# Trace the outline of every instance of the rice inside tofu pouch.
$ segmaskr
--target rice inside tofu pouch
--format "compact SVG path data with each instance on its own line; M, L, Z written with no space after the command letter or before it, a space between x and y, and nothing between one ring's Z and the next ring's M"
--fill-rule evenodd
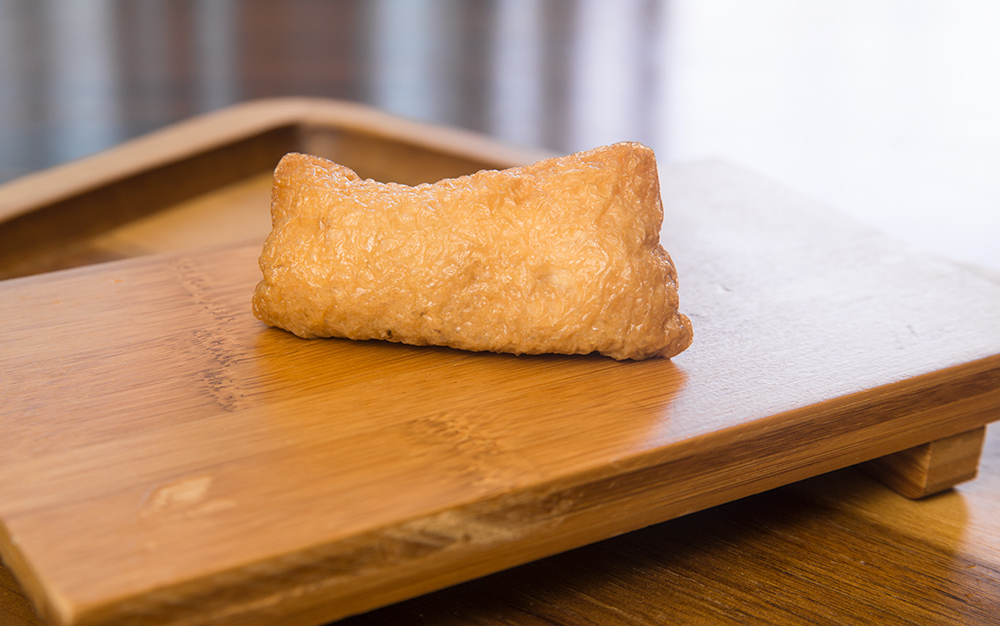
M598 352L618 360L676 356L692 343L691 321L678 311L677 274L670 257L658 241L663 215L655 157L650 149L638 143L619 143L508 170L491 170L414 187L360 179L352 170L321 158L294 153L286 155L275 169L271 205L272 229L259 260L263 276L253 296L253 312L261 321L305 338L338 337L356 340L378 339L415 345L440 345L466 350L532 354L547 353L580 354Z

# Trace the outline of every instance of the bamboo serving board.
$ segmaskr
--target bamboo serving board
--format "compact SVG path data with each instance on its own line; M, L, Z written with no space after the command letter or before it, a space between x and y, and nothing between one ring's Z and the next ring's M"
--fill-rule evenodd
M680 269L681 307L695 325L693 347L672 361L618 362L601 357L515 356L342 340L303 340L258 323L249 308L267 216L267 170L290 149L329 155L367 176L410 183L528 161L537 156L460 132L422 126L342 103L286 99L247 105L180 125L91 159L0 187L0 265L10 276L99 260L154 254L0 282L0 430L0 554L44 615L53 624L319 624L848 465L862 464L904 493L916 497L974 477L984 425L1000 416L1000 287L949 263L924 256L738 168L715 161L660 169L666 214L662 240Z

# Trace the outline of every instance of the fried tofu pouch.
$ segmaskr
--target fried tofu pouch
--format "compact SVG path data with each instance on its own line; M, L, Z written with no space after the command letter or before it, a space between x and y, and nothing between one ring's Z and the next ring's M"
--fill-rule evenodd
M473 351L580 354L598 352L618 360L676 356L690 345L693 331L687 317L679 313L675 267L659 241L662 211L655 157L650 149L638 143L621 143L502 171L486 170L467 176L414 187L360 179L352 170L321 158L292 153L282 158L274 173L271 210L273 226L259 261L263 276L253 296L253 312L261 321L303 337L338 337L358 340L379 339L416 345L438 345Z

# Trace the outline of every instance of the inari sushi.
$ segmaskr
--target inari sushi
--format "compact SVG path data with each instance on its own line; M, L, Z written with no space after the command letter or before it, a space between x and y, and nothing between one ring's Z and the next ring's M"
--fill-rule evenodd
M678 311L677 275L672 261L658 241L663 214L653 151L638 143L620 143L507 170L491 170L414 187L360 179L352 170L321 158L291 152L280 161L274 173L271 213L273 226L259 261L263 276L253 296L253 312L261 321L303 337L338 337L356 340L378 339L417 345L440 345L466 350L532 354L547 353L582 354L597 352L619 360L676 356L692 343L691 321Z

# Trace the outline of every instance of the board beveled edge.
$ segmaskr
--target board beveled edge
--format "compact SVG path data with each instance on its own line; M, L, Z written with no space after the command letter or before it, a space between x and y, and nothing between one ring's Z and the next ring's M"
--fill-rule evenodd
M503 168L529 164L553 154L536 149L516 146L470 131L401 117L364 105L344 100L304 97L279 97L242 102L220 110L191 117L90 156L25 175L0 185L0 279L41 273L67 265L52 266L53 255L77 264L86 264L86 240L121 225L272 169L283 155L294 150L332 157L350 166L341 153L365 147L435 155L447 173L436 172L434 178L447 176L456 162L477 164L465 174L483 168ZM387 159L375 160L384 167ZM337 155L323 153L333 148Z
M70 608L70 604L63 596L46 584L23 557L5 524L0 517L0 560L12 573L26 596L34 606L37 613L47 622L57 624L72 624L74 619Z
M343 541L315 546L97 606L60 606L58 598L44 597L48 610L68 619L56 623L66 626L93 626L125 623L152 624L270 624L274 623L312 625L347 617L608 538L986 425L1000 416L1000 354L750 422L630 458L613 470L601 469L562 478L362 533ZM802 442L790 449L789 440Z
M283 128L293 128L303 134L316 129L350 131L434 150L466 158L494 162L501 168L528 164L551 153L508 144L472 131L404 118L361 104L345 100L309 97L273 97L242 102L222 109L194 116L124 142L101 152L19 177L0 185L0 224L43 206L111 185L136 174L140 174Z

